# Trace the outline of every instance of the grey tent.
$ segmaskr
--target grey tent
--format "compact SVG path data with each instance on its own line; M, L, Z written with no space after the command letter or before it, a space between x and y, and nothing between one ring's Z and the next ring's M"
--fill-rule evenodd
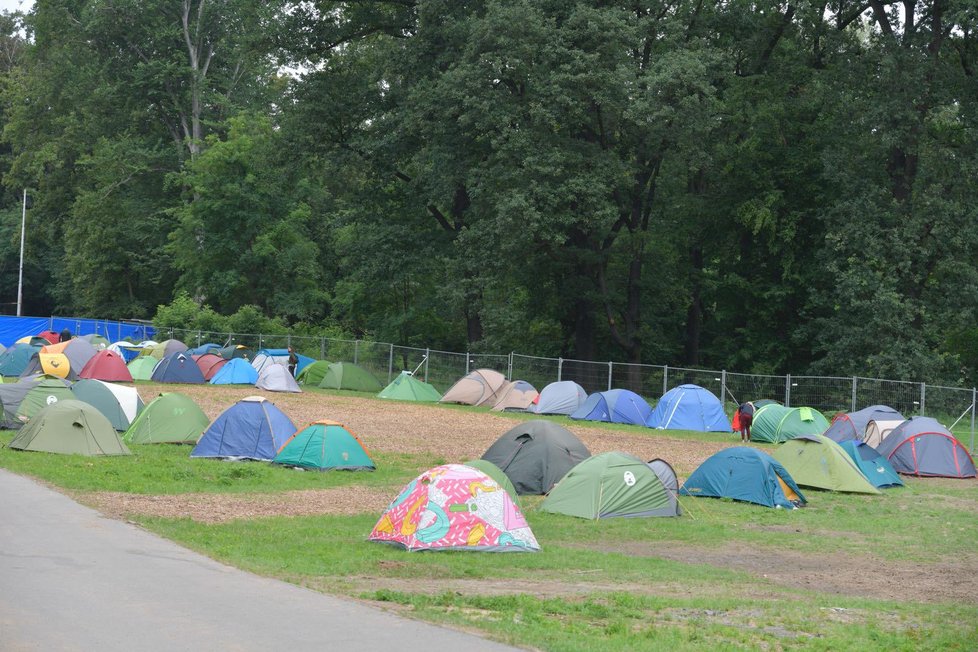
M829 427L823 434L837 443L849 440L864 441L868 426L871 421L890 420L904 421L904 417L896 410L884 405L873 405L857 411L836 416Z
M540 414L558 414L569 415L576 411L584 402L587 398L587 394L583 388L574 381L559 381L548 384L541 392L536 405L531 406L528 411Z
M679 487L678 478L672 466L667 462L660 458L655 458L647 462L647 466L655 473L669 494L670 500L670 506L667 510L671 513L681 514L681 512L678 502L678 497Z
M590 456L589 450L572 432L547 420L530 420L522 423L504 434L486 450L482 458L493 463L507 475L520 495L538 495L547 493L571 468Z
M878 452L887 459L898 473L921 476L933 476L957 478L976 477L976 468L970 455L964 446L953 436L951 432L933 418L917 416L905 421L894 429L877 448Z
M269 391L301 393L301 389L287 367L281 364L273 363L271 364L265 364L259 374L259 378L255 384L257 388Z
M517 411L524 411L532 405L534 400L540 395L536 389L528 382L521 380L517 380L508 383L498 391L498 399L491 409L494 411L504 411L508 410Z

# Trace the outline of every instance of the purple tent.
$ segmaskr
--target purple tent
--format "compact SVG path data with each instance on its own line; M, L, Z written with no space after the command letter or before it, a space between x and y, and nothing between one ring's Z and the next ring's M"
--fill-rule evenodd
M970 455L963 445L943 426L933 418L917 416L907 420L892 431L877 448L878 452L887 459L898 473L910 475L961 478L976 477L976 468Z

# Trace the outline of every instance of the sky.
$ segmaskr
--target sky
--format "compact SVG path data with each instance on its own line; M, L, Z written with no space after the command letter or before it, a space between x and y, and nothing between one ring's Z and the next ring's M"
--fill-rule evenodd
M0 11L5 11L9 12L19 10L25 12L29 11L34 4L34 0L0 0Z

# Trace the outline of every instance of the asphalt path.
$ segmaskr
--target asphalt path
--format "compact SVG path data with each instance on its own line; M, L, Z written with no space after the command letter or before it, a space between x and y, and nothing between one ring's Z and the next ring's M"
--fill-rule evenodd
M0 469L0 650L7 652L26 650L131 651L214 650L353 651L368 650L493 652L514 649L462 632L418 622L353 601L339 599L279 581L243 572L188 550L130 524L108 518L26 478Z

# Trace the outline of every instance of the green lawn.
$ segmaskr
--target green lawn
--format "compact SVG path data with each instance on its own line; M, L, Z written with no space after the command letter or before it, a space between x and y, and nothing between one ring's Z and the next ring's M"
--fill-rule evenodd
M204 524L188 519L165 519L131 515L149 529L234 566L328 592L382 603L414 617L480 631L500 641L546 650L798 649L813 650L972 650L978 637L978 591L974 590L974 571L978 566L978 482L910 479L907 487L872 496L806 491L811 505L801 510L774 510L721 500L684 498L685 516L672 519L627 519L592 522L535 511L540 498L525 498L528 519L543 550L535 554L411 553L364 540L380 515L276 517ZM188 446L134 446L132 457L100 459L19 452L0 447L0 466L75 492L114 491L145 494L214 493L252 494L357 485L395 493L420 470L445 461L434 455L376 454L379 470L373 473L310 473L263 464L190 460ZM971 572L964 586L942 593L940 578ZM677 433L695 441L693 433Z

